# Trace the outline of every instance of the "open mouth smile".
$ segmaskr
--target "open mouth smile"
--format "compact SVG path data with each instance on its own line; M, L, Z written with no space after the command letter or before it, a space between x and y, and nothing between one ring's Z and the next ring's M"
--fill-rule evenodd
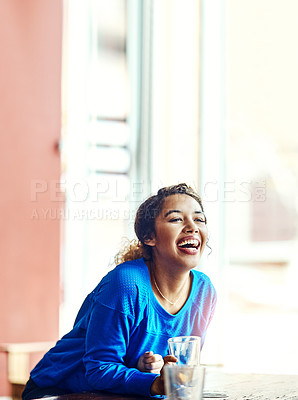
M190 238L185 238L183 239L177 243L177 248L178 246L179 250L187 254L193 255L197 253L199 249L200 245L200 241L198 239Z

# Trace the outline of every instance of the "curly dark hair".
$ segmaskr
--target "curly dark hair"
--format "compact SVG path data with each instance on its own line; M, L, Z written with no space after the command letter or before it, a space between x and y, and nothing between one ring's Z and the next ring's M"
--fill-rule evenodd
M116 264L126 261L143 257L148 260L152 258L152 247L145 244L146 239L150 239L155 232L155 221L163 207L165 199L169 196L177 194L185 194L195 199L199 204L204 213L204 210L201 198L194 190L193 188L184 183L170 186L159 189L156 195L151 196L140 205L137 211L134 226L135 231L138 241L129 242L125 248L116 255L115 260Z

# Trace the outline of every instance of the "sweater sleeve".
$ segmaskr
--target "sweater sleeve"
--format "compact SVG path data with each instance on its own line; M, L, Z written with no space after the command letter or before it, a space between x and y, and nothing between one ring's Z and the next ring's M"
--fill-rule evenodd
M90 386L96 390L101 390L110 391L114 393L131 394L150 396L150 388L157 374L141 372L135 368L127 368L124 361L127 347L130 339L130 332L134 323L132 316L124 312L101 303L97 299L93 307L88 325L86 337L86 346L84 358L84 362L86 370L86 377Z

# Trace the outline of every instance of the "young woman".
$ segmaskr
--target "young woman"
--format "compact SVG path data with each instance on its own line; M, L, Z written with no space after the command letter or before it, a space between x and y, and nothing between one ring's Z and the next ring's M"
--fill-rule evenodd
M101 390L115 393L151 396L164 394L163 371L163 364L177 361L174 356L167 355L167 341L171 336L192 335L200 336L203 345L207 328L212 318L216 302L216 292L208 277L193 268L197 267L207 242L207 223L200 196L185 183L160 189L157 194L146 200L138 209L135 221L135 231L139 242L131 245L116 258L118 265L104 277L98 285L85 299L75 321L73 329L60 340L56 344L42 359L31 372L29 380L23 393L23 400L58 394Z

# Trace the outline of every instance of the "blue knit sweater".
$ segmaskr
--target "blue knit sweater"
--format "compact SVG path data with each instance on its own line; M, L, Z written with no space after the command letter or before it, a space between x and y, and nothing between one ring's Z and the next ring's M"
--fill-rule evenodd
M139 357L147 351L152 351L164 357L167 353L167 338L184 335L193 335L200 336L203 344L207 328L213 315L216 301L216 292L208 277L200 272L192 269L193 279L191 293L183 308L175 315L169 314L157 301L151 287L149 272L143 259L122 263L108 273L88 296L83 303L75 321L73 329L60 340L44 356L31 372L31 377L38 386L43 387L54 386L74 392L103 390L115 393L150 396L150 387L157 375L152 373L141 372L136 368Z

